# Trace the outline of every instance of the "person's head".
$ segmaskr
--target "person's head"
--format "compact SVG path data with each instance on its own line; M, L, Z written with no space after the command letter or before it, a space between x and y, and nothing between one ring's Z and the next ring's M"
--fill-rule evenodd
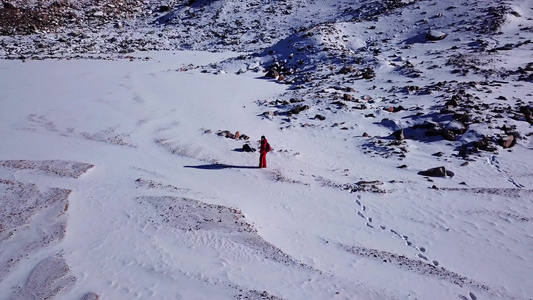
M265 140L265 136L261 136L261 139L262 141Z

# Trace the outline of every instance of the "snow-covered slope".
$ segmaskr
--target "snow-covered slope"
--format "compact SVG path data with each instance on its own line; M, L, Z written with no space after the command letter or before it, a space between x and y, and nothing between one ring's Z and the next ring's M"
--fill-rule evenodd
M532 1L215 1L154 1L72 2L60 3L13 1L11 8L0 9L4 21L46 11L56 17L53 24L46 17L19 27L3 22L2 32L18 33L0 37L1 109L0 117L0 299L530 299L533 251L533 162L533 118ZM257 149L264 134L274 149L267 155L268 169L257 169L259 153L243 151L243 144Z

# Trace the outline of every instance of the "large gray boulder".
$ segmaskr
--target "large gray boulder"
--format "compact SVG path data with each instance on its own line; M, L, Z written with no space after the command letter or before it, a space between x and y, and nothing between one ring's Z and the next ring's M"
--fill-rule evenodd
M442 167L438 167L427 169L428 170L418 172L419 175L434 177L453 177L455 174L453 172L446 170L444 166L440 166Z

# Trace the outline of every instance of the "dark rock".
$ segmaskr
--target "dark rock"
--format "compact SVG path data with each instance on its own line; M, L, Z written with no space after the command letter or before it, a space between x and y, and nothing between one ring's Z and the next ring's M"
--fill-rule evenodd
M431 128L426 131L425 134L427 136L433 136L442 135L443 131L444 130L440 127L434 127L436 128Z
M167 12L171 10L171 7L167 5L161 5L159 8L159 12Z
M257 149L253 148L248 144L244 144L242 148L243 151L248 152L255 152L256 150Z
M453 177L454 175L454 173L450 171L446 170L444 166L440 166L442 167L439 167L428 169L427 170L418 172L419 175L434 177Z
M456 120L464 124L470 121L470 115L469 115L465 113L455 113L453 116L454 120Z
M289 115L298 114L301 112L310 108L308 105L304 105L298 104L298 105L289 111Z
M227 130L223 130L225 131L221 131L217 132L217 136L218 135L222 137L234 139L235 137L235 135L229 131Z
M368 67L363 70L362 74L361 74L364 79L371 79L375 77L376 76L375 72L372 68Z
M3 7L6 9L16 9L16 8L13 4L5 2L3 2Z
M392 134L395 136L396 140L404 140L405 138L403 129L400 129L396 131Z
M458 102L456 101L458 100L452 99L450 100L449 100L444 104L447 106L455 107L459 106Z
M487 138L481 139L483 140L473 142L474 147L478 148L477 149L491 152L495 152L497 150L495 146L493 145L492 141Z
M271 78L278 79L279 77L279 72L276 70L269 70L271 71L267 72L265 76L269 78Z
M323 121L327 118L325 116L317 114L314 118L315 119L317 119L321 121Z
M442 134L443 138L449 141L455 141L456 139L456 134L453 132L449 130L443 130Z
M353 72L354 70L353 66L346 66L342 67L339 71L339 74L347 74Z
M344 95L343 93L343 100L348 101L353 101L353 96L350 94L345 93Z

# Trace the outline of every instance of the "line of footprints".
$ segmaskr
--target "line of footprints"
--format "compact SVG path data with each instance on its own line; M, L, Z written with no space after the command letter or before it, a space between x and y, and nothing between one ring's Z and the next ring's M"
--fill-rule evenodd
M408 236L400 234L399 232L393 229L388 229L388 233L389 232L399 237L405 241L406 245L415 249L420 252L416 255L420 258L426 261L429 261L427 257L422 253L426 253L426 248L417 246L409 240ZM363 205L361 199L361 195L357 195L357 199L355 201L357 205L358 205L360 209L357 213L360 217L366 220L366 225L370 228L375 229L375 227L372 223L373 219L371 217L367 217L366 215L368 211L367 206ZM384 231L386 231L387 227L383 225L380 225L379 228ZM435 267L439 265L438 261L434 260L432 262Z

